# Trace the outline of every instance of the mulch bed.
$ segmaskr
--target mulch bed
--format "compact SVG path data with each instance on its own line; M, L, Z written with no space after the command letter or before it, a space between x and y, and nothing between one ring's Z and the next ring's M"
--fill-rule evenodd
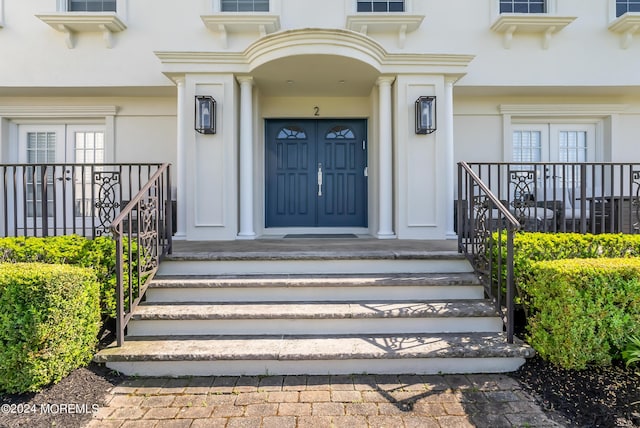
M105 405L106 392L126 378L98 364L92 364L88 367L75 370L58 384L50 386L38 393L26 394L0 395L0 406L4 409L0 413L0 428L31 428L50 427L79 428L84 426L91 420L93 412ZM62 405L72 404L67 409Z
M595 367L580 371L561 369L546 362L539 357L531 359L511 376L520 382L524 389L538 397L544 409L558 412L570 420L572 426L585 427L640 427L640 367L635 370L627 368L620 362L616 362L610 367Z

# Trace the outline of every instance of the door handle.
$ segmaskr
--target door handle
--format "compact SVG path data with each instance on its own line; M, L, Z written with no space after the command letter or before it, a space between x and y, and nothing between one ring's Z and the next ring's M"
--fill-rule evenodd
M317 179L318 191L318 196L322 196L323 175L322 168L322 164L320 163L318 163Z

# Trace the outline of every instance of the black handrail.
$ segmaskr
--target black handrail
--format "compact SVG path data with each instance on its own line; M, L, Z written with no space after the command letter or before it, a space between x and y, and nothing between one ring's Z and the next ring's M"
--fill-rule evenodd
M459 250L467 256L474 268L481 276L488 296L493 299L497 310L502 316L507 336L507 341L513 344L514 338L515 294L514 273L514 235L520 228L520 222L471 168L466 162L459 162L458 174L457 227ZM502 260L501 254L506 250L506 266L501 266ZM491 255L498 252L498 266L494 266L494 259ZM503 237L506 230L506 241L503 248ZM501 275L503 268L506 269L506 276ZM502 297L503 289L506 290L506 296ZM498 235L496 240L494 234Z
M116 338L118 347L124 344L125 329L134 310L143 297L147 287L153 278L163 257L171 252L173 231L172 227L173 211L172 206L170 164L164 164L150 177L148 181L123 209L110 226L111 233L116 244Z

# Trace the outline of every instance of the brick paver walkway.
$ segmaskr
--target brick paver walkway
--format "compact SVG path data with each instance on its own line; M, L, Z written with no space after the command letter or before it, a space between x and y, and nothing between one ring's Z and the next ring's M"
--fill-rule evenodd
M88 426L92 428L103 427L123 428L136 427L278 428L369 427L409 428L420 427L562 427L544 413L531 396L524 392L516 381L505 375L483 375L375 376L364 375L360 376L278 376L256 377L198 377L177 379L155 378L135 378L127 380L110 391L106 405L97 412Z

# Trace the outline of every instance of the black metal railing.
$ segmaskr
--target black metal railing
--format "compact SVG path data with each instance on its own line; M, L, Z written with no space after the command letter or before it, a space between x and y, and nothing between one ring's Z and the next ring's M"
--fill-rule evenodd
M504 315L506 329L509 340L513 340L513 311L515 292L513 280L513 233L518 230L542 232L609 233L640 233L640 164L620 163L473 163L459 162L458 167L458 189L456 223L460 251L467 256L483 280L488 295L495 300L497 307Z
M77 234L91 238L110 234L109 227L123 205L132 198L161 166L161 164L1 164L0 169L0 189L2 204L0 208L0 235L5 236L51 236Z
M116 243L116 339L118 347L123 345L126 326L134 310L143 297L147 287L155 274L163 257L171 252L173 228L172 223L173 216L170 169L169 164L164 164L149 179L148 181L120 212L111 225L110 230Z
M468 163L468 165L519 221L523 230L549 232L607 233L640 233L640 164L626 163Z
M487 295L494 301L497 311L501 314L509 343L513 343L514 336L515 291L513 266L514 254L513 240L515 232L519 230L521 226L519 221L472 169L467 163L460 161L458 171L458 191L456 228L457 228L459 250L466 255L483 281ZM506 266L501 265L504 258ZM497 259L491 256L497 254ZM502 275L503 270L507 275Z

